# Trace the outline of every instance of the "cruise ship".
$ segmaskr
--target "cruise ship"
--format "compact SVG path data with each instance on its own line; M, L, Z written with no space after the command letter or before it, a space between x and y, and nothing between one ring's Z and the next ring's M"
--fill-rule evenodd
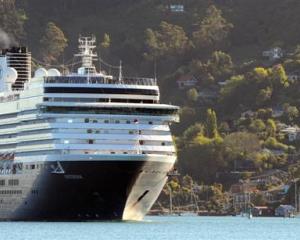
M16 47L2 50L0 57L0 220L45 221L124 220L141 220L157 199L176 161L176 152L169 127L171 123L179 121L177 106L161 104L159 89L155 78L127 78L123 76L121 67L117 77L97 71L93 62L96 58L94 37L79 37L79 53L75 55L80 59L81 65L74 73L63 74L55 68L50 69L40 68L31 75L31 53L24 47Z

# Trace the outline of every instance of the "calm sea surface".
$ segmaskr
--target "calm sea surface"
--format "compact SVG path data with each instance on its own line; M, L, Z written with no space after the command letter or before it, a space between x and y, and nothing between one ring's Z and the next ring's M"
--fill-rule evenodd
M30 222L0 222L0 240L69 240L73 239L86 240L109 240L113 239L140 240L146 239L153 240L169 239L174 240L184 239L211 240L300 240L300 218L291 219L277 218L256 218L250 219L239 217L175 217L148 217L142 222L94 222L70 223Z

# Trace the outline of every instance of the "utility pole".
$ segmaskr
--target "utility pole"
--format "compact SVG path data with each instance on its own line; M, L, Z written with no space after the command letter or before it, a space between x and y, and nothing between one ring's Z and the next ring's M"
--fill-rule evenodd
M172 190L170 186L168 185L167 184L169 191L169 204L170 210L169 208L169 213L172 214Z
M298 196L297 191L297 181L295 178L294 183L295 187L294 191L295 203L295 211L298 212L298 205L297 194Z

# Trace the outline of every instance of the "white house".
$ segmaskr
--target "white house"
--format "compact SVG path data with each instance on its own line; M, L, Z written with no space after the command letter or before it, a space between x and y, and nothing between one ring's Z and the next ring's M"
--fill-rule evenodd
M180 4L171 4L169 7L171 12L175 13L179 13L184 12L184 5Z
M297 127L288 126L288 127L281 130L281 132L287 134L288 138L290 142L300 139L300 129Z
M298 71L293 71L295 72L288 73L287 76L289 81L295 82L300 80L300 72Z
M281 205L275 209L275 216L284 217L288 217L292 216L295 212L295 208L293 206L289 205Z
M251 111L253 110L250 110L246 111L242 113L241 114L241 118L245 119L246 118L250 118L255 116L255 112Z
M263 57L268 57L270 61L275 61L282 58L284 54L283 55L283 50L279 47L275 47L271 49L266 51L263 51Z

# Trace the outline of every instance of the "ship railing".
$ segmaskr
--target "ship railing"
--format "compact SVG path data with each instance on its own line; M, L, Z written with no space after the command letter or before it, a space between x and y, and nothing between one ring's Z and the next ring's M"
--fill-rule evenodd
M152 78L136 78L130 77L122 78L121 80L114 78L109 78L94 76L88 76L84 77L78 76L58 76L54 77L45 77L44 79L44 83L48 83L74 84L110 84L131 85L135 85L152 86L156 86L157 84L157 80Z
M20 98L19 94L11 94L13 95L9 95L4 97L0 97L0 103L7 102L9 102L17 100ZM15 90L14 92L16 92Z

